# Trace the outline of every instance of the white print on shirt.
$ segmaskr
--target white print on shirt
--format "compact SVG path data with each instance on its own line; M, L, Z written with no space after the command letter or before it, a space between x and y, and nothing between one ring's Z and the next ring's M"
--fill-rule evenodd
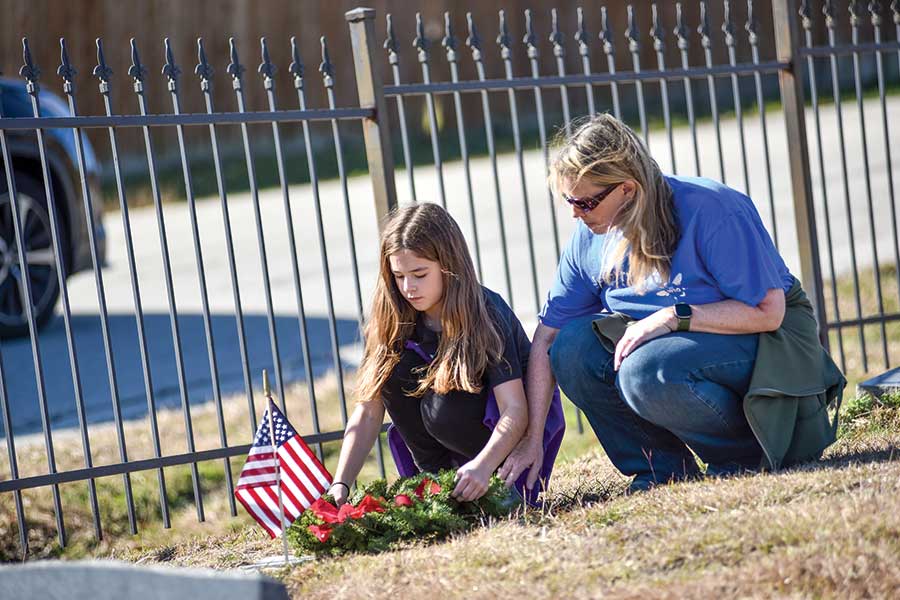
M656 293L657 296L667 297L668 296L677 301L678 298L682 298L686 296L686 287L681 286L683 278L682 273L677 273L672 280L672 282Z
M594 280L597 286L601 288L605 285L604 275L611 270L613 265L611 263L613 254L612 250L616 248L623 237L623 233L617 229L613 229L604 234L604 239L601 247L600 268L600 272Z

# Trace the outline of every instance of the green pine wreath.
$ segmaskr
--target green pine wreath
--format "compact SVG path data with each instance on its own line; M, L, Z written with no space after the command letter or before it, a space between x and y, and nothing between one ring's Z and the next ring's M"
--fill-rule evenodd
M324 496L302 513L286 532L287 538L298 555L309 554L335 556L353 552L373 553L386 551L413 540L436 541L496 518L508 515L521 505L521 500L516 492L507 488L498 477L492 475L487 493L477 500L470 502L459 502L449 496L455 486L456 470L444 470L437 474L423 473L413 477L399 479L390 485L384 480L377 480L356 490L346 505L338 509L329 495Z

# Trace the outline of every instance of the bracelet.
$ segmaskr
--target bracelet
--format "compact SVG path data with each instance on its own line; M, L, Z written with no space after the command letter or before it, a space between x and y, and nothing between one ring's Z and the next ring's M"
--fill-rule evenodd
M350 486L346 483L342 481L335 481L329 486L329 490L336 485L343 485L347 490L348 495L350 491Z

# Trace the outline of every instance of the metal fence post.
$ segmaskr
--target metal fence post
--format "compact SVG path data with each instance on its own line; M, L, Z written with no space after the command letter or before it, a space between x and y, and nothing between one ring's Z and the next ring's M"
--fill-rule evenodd
M779 83L783 106L788 144L792 192L800 261L800 276L807 294L813 306L819 325L819 337L828 348L827 314L825 310L814 204L812 191L804 108L804 90L798 50L799 42L796 3L791 0L772 0L772 4L777 60L789 63L789 68L779 71Z
M387 107L380 66L376 54L378 47L374 28L375 10L370 8L358 8L344 13L349 25L360 108L374 108L374 117L363 120L363 132L369 170L373 188L375 207L380 229L383 225L387 214L397 206L397 200L394 176L394 167Z

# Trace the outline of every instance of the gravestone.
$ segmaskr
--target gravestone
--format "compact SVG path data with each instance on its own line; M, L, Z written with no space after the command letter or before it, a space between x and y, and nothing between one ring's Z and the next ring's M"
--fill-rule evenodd
M886 394L895 394L900 393L900 366L892 369L858 384L858 392L865 392L879 399Z
M263 575L199 569L136 565L114 561L37 561L20 565L0 566L0 600L169 600L174 599L207 600L289 600L284 584Z

